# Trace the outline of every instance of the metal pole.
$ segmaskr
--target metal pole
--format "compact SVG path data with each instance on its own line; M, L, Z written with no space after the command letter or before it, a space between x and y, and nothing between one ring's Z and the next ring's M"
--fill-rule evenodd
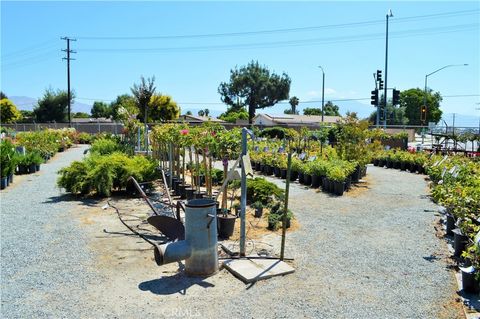
M323 70L323 67L322 69L323 78L322 83L322 116L321 120L323 125L324 121L324 91L325 85L324 87L325 81L325 74Z
M291 168L291 152L289 149L287 164L286 188L285 193L284 209L282 219L282 236L281 247L280 260L284 260L285 241L286 237L286 226L288 209L289 189L290 184Z
M245 245L246 237L246 196L247 191L245 166L242 161L241 178L241 200L240 223L240 256L246 256L246 249ZM241 151L242 157L247 154L247 130L244 126L242 129L242 149Z
M387 105L387 91L388 83L387 85L388 65L388 24L389 18L390 16L394 17L393 16L390 9L389 11L386 15L386 39L385 60L385 73L384 94L384 122L384 128L386 128L386 123L387 119L386 115Z

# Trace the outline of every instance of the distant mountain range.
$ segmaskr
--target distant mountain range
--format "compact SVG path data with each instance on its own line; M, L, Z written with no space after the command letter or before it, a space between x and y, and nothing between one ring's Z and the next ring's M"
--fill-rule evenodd
M37 103L37 99L31 97L23 96L9 96L9 98L17 107L20 110L32 111L36 105ZM91 108L92 106L90 105L78 102L74 102L72 106L72 112L82 112L90 114Z

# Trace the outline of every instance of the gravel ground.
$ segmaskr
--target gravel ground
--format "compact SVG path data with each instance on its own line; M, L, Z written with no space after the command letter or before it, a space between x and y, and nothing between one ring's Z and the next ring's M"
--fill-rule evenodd
M27 193L35 208L35 222L20 224L13 215L30 219L34 209L22 210L20 204L7 212L2 193L2 228L8 225L7 234L2 234L2 242L8 241L2 249L2 285L2 314L6 317L127 318L332 318L463 318L461 306L455 302L457 287L452 273L446 269L449 254L445 242L435 236L436 207L426 196L427 186L423 176L392 170L369 167L366 187L360 188L341 197L334 197L294 183L291 188L290 206L302 228L288 234L286 256L295 258L296 273L259 282L252 286L246 286L224 270L208 278L190 278L177 271L178 264L156 266L149 246L137 238L123 235L125 228L118 221L112 209L102 210L105 201L79 204L83 209L70 208L71 202L59 202L54 205L44 204L45 198L59 196L53 185L55 171L76 154L68 153L53 165L58 165L51 174L44 170L46 181L21 191ZM137 200L132 200L132 207L142 211L149 210ZM264 241L280 243L278 235L267 235ZM68 208L71 215L81 222L77 224L66 218ZM54 218L65 222L60 225L44 222ZM87 242L90 253L84 247L85 235L89 238ZM283 187L284 181L270 178Z
M56 186L57 171L74 160L81 159L87 146L78 146L58 154L46 164L42 164L40 172L17 179L17 183L1 192L1 318L58 318L72 317L81 307L79 298L87 284L93 279L93 274L85 271L85 265L89 262L91 255L86 246L87 238L79 229L76 220L69 219L69 213L76 203L63 200L62 194Z

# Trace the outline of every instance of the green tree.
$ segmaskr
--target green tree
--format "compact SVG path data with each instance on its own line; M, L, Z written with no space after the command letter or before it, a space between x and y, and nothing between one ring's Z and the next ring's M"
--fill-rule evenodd
M400 107L405 108L405 115L408 119L408 124L413 125L421 125L421 109L424 104L425 93L423 89L417 88L413 88L408 90L400 92ZM426 102L427 100L427 120L425 124L429 122L433 122L438 123L442 116L442 112L440 109L440 102L443 100L439 92L434 92L428 88Z
M90 118L90 115L88 113L82 112L78 112L74 113L72 117L75 118Z
M170 96L166 95L152 95L152 96L148 104L148 120L153 122L164 121L169 121L174 120L178 118L180 114L180 109L175 101Z
M190 110L186 112L185 115L192 115L192 112Z
M322 115L322 111L321 108L308 108L308 107L304 109L303 112L304 115Z
M20 110L20 112L22 116L21 122L26 123L32 123L34 121L35 117L35 115L33 111L24 110Z
M251 123L257 109L261 109L272 106L280 101L288 98L291 81L288 75L284 73L280 76L270 72L265 66L260 66L258 62L252 61L246 66L230 71L230 79L229 83L223 82L219 85L218 91L221 96L221 100L228 105L232 106L241 104L248 106L249 122Z
M22 115L18 110L14 103L10 100L7 98L2 98L0 101L0 123L10 123L18 121L22 119Z
M2 91L0 91L0 100L3 99L8 99L7 95Z
M248 120L248 113L244 108L240 108L238 109L234 107L229 107L226 112L221 114L218 118L224 121L231 123L236 123L237 119L240 120Z
M324 106L324 115L327 116L340 116L339 110L339 106L334 104L330 101L328 101Z
M112 102L110 104L111 115L114 120L121 120L122 118L122 114L121 116L118 112L120 108L123 108L129 112L127 113L134 114L138 114L139 112L138 108L136 104L135 98L127 94L122 94L124 95L120 95Z
M45 92L43 97L37 101L37 106L34 110L35 117L38 122L48 122L52 121L61 122L66 122L68 118L68 95L67 91L61 90L54 91L53 89L49 88ZM71 104L73 104L74 94L73 92L71 95Z
M137 118L144 123L145 119L145 111L147 108L151 98L155 93L156 88L154 84L155 80L155 77L145 79L142 75L140 84L134 84L131 90L136 102L139 112Z
M110 106L106 103L98 101L95 101L91 109L91 114L93 118L108 118L111 116L112 110Z
M289 109L284 110L284 114L291 114L298 115L299 112L297 111L296 107L297 107L299 103L299 99L295 96L294 96L289 99L289 103L291 106L291 108Z

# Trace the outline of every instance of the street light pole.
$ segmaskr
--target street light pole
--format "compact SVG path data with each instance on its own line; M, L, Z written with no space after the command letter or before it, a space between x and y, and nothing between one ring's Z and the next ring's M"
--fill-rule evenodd
M325 73L323 68L321 67L323 66L319 66L319 67L322 71L322 116L321 121L323 125L324 122L324 95Z
M424 105L426 112L426 114L428 114L427 99L427 82L428 76L432 75L442 70L450 67L463 66L468 66L468 64L451 64L440 68L430 73L425 75L425 79L424 96Z
M383 101L384 111L384 127L386 130L387 116L387 90L388 84L387 84L388 64L388 27L389 17L393 17L393 13L390 9L386 15L386 40L385 61L385 70L384 91L384 97Z

